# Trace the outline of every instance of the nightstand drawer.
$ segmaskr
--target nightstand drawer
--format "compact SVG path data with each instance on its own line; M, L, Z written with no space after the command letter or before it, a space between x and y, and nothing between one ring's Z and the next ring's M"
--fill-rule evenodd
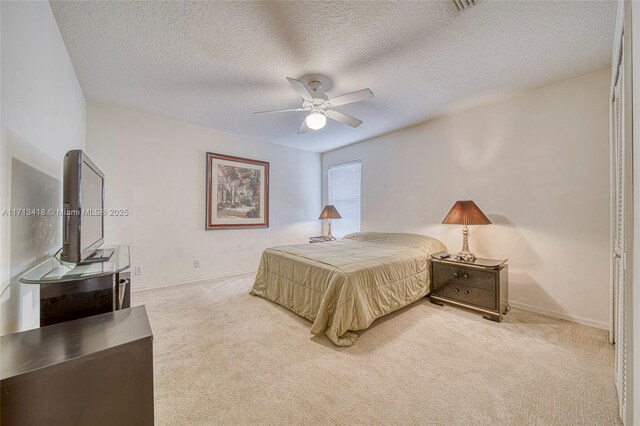
M466 268L440 263L434 263L433 268L433 278L434 282L444 284L454 283L486 290L492 292L496 292L496 275L494 272L478 270L470 268Z
M496 310L496 294L494 291L490 291L466 285L455 283L448 283L434 290L432 294L434 296L441 296L456 301L492 310Z

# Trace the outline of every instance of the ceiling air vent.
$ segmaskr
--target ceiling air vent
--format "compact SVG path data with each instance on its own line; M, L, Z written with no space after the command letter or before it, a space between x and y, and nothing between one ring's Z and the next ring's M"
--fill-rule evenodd
M477 4L480 0L450 0L450 1L453 6L454 10L461 12L465 11L471 8Z

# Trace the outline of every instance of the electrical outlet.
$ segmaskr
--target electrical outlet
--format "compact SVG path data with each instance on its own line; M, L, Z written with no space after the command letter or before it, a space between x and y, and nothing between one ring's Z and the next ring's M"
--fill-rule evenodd
M134 274L137 275L142 275L143 273L143 267L139 266L136 266L134 269Z
M194 260L194 268L200 268L200 261L198 260Z

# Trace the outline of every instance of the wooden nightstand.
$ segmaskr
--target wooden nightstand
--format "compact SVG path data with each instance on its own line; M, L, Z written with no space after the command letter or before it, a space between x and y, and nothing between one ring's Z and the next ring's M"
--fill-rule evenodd
M442 306L442 302L469 308L482 313L485 319L501 322L503 317L510 309L508 302L508 269L507 260L477 259L473 263L458 261L452 258L440 259L431 257L431 290L430 299L432 303Z

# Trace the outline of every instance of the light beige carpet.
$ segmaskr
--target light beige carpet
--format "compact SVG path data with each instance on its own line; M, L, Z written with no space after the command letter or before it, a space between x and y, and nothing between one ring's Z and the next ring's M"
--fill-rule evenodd
M550 319L514 309L502 324L490 322L475 314L455 308L432 305L425 299L380 320L363 333L353 347L337 348L324 336L315 337L309 334L311 323L271 302L248 294L253 281L252 274L238 277L176 286L134 293L134 304L146 304L154 334L155 404L157 425L240 424L427 424L450 425L494 424L525 425L618 425L613 365L613 348L607 341L605 332L563 321Z

